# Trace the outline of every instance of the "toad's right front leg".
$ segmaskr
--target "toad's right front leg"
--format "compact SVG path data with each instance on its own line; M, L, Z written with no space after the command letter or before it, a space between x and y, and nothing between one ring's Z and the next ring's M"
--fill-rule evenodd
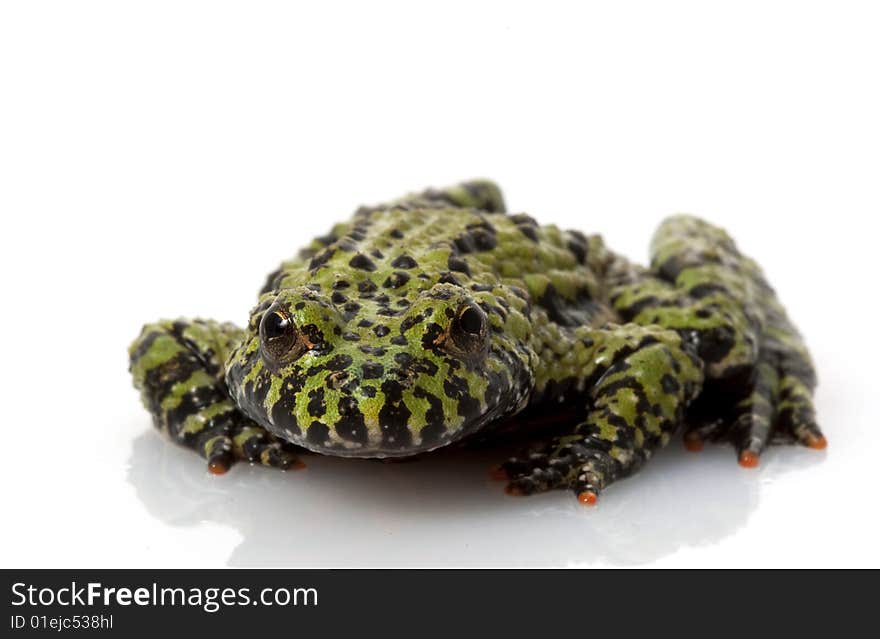
M207 320L164 320L144 326L140 335L129 348L130 367L135 387L140 391L143 404L151 414L156 427L170 436L172 440L201 454L208 462L208 469L214 474L223 474L237 459L287 470L304 466L294 454L295 447L279 440L239 411L229 396L223 376L223 364L229 352L241 338L242 331L233 325Z

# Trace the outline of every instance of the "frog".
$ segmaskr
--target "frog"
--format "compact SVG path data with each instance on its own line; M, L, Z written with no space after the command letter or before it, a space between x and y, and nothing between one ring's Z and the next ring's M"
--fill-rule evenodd
M508 213L502 192L494 182L480 178L444 188L429 188L378 205L362 206L270 273L244 326L207 319L166 319L146 324L128 349L132 380L155 426L173 441L202 455L211 474L224 474L238 461L290 471L302 468L305 453L389 461L416 458L451 447L516 441L519 452L489 469L512 496L569 490L581 504L592 505L612 483L635 473L678 434L688 450L700 450L707 441L733 444L740 466L755 467L770 444L798 444L820 450L828 444L817 423L813 397L817 381L811 354L758 264L741 252L727 231L693 215L677 214L662 221L653 235L646 267L607 248L602 236L538 223L529 213Z

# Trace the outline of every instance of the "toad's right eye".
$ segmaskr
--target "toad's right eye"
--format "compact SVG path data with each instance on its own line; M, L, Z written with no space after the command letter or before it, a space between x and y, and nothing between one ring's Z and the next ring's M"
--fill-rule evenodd
M273 306L268 309L261 320L259 329L261 350L266 361L275 366L288 363L299 357L305 350L305 341L288 313L284 309Z

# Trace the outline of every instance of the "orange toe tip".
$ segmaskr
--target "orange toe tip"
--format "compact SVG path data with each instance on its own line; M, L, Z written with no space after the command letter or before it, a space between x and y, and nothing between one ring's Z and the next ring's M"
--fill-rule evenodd
M223 462L217 461L213 461L208 463L208 471L212 474L216 475L220 475L224 474L229 470L229 466Z
M597 500L597 496L594 492L590 491L582 491L577 497L578 502L585 505L592 506L596 504Z
M305 463L299 460L294 460L290 465L285 468L285 470L290 471L294 471L303 470L307 468Z
M494 480L506 480L510 478L507 473L501 465L496 465L491 467L489 471L489 477Z
M759 455L754 452L749 450L746 450L740 453L738 461L741 466L747 468L754 468L758 466L759 462Z
M811 448L817 450L823 450L827 448L827 441L825 437L821 435L810 435L807 439L807 445Z
M697 436L690 437L686 436L683 441L684 441L684 446L688 451L693 452L699 452L703 450L704 444L702 440Z
M505 489L506 494L513 496L523 496L525 493L517 486L513 484L509 484Z

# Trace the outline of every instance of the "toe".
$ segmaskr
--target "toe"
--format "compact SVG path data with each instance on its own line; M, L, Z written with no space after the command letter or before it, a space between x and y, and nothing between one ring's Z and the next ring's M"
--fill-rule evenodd
M759 454L751 450L744 450L739 453L738 463L741 467L748 468L756 468L759 464Z
M684 445L687 450L693 452L700 452L704 446L704 442L698 431L690 431L685 434L683 440Z
M592 506L596 504L598 496L595 492L589 491L583 491L578 494L577 498L578 502L584 505L588 506Z

